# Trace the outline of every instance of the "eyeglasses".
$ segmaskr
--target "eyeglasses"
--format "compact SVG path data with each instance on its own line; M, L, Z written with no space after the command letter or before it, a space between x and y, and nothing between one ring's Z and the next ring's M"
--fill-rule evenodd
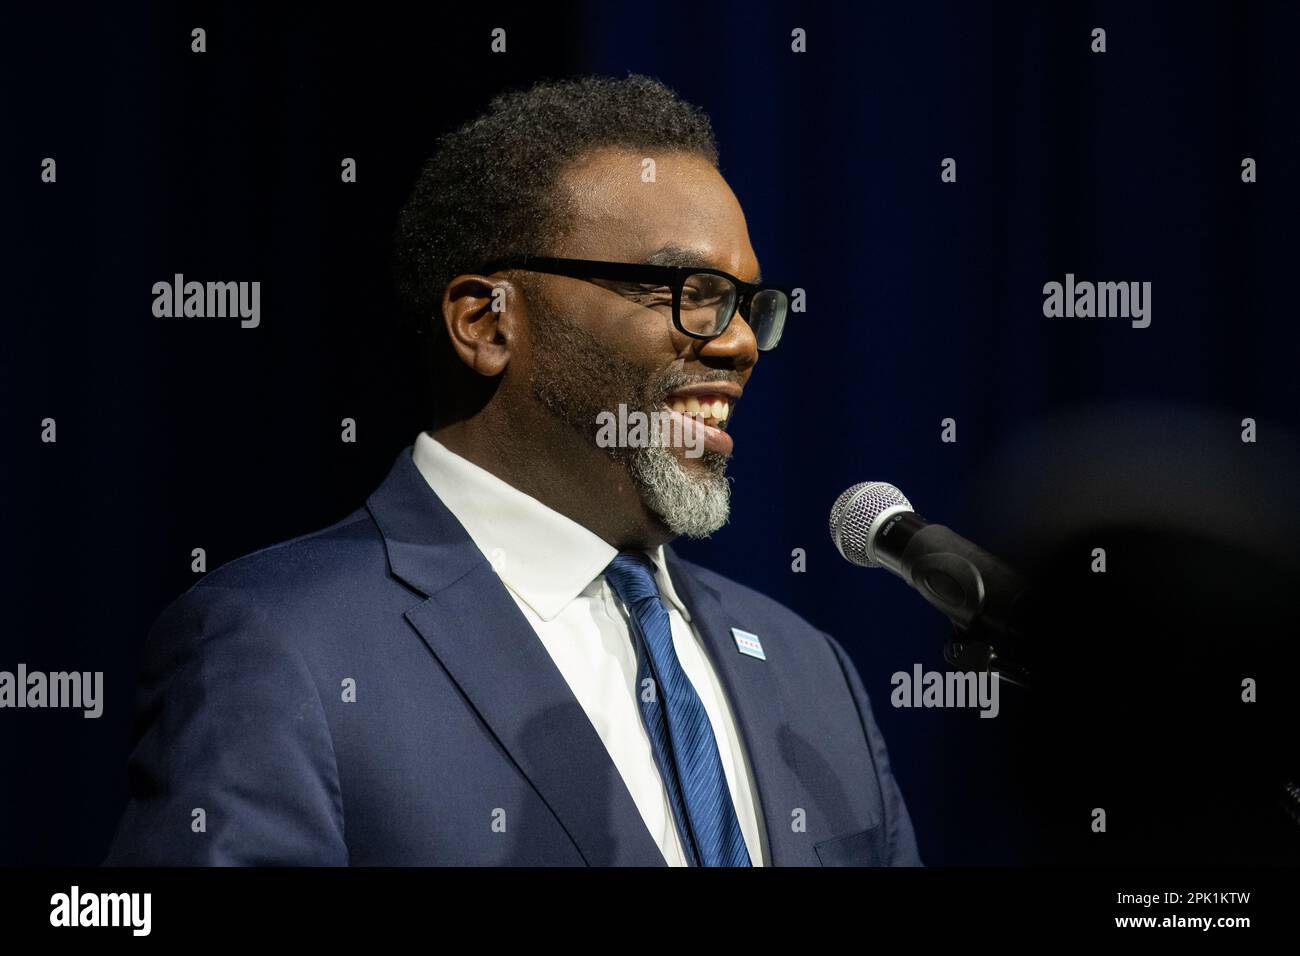
M683 266L669 266L523 255L492 261L481 268L482 274L515 269L580 279L612 281L625 287L619 294L649 308L663 309L671 306L673 325L688 337L709 341L723 334L738 311L743 315L754 333L758 349L767 351L775 348L781 336L789 305L789 292L769 285L746 283L723 271Z

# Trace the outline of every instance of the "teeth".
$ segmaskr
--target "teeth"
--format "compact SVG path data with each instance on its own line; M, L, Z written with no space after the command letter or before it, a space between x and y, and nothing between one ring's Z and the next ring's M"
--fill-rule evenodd
M730 400L722 397L715 397L709 400L707 396L703 402L698 396L691 395L683 399L673 399L667 403L672 410L693 418L707 425L716 427L728 419L731 409Z

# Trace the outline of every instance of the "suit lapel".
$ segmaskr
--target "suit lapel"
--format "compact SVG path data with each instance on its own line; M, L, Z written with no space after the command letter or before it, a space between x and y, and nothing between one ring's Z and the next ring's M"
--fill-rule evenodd
M405 616L572 839L588 865L666 865L608 751L547 651L488 562L418 471L407 448L381 486L367 504L384 538L392 573L428 598L408 611Z
M671 548L665 547L664 552L669 574L709 654L730 701L755 779L769 848L770 866L816 866L820 864L805 833L792 831L793 810L807 807L795 771L784 755L793 749L783 745L788 729L780 688L777 679L782 662L776 652L767 661L740 654L730 630L733 626L762 636L764 621L734 618L728 613L717 590L696 577Z

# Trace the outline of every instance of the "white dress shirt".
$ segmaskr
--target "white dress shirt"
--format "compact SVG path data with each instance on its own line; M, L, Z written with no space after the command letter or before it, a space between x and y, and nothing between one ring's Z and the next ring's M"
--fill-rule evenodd
M639 707L636 682L637 662L626 609L602 574L619 551L592 532L445 447L426 432L415 440L413 459L421 474L489 561L552 658L606 748L668 865L685 866L687 861ZM766 864L761 812L750 766L727 698L700 639L667 573L662 546L644 551L655 563L657 583L668 609L675 652L709 717L740 828L754 866Z

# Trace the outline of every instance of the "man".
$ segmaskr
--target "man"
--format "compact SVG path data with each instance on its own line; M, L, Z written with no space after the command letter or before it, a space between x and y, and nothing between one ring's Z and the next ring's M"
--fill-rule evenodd
M728 424L763 350L778 342L789 303L786 292L763 285L740 206L720 174L709 119L653 79L548 82L495 100L487 114L443 138L420 179L399 226L400 282L426 337L437 387L434 426L405 451L367 505L326 530L250 555L212 573L164 612L152 634L141 703L142 733L131 760L131 798L107 861L118 864L920 865L912 827L862 684L843 648L789 610L749 589L678 558L667 544L679 535L707 536L728 520ZM602 420L619 407L673 423L649 441L601 441Z

